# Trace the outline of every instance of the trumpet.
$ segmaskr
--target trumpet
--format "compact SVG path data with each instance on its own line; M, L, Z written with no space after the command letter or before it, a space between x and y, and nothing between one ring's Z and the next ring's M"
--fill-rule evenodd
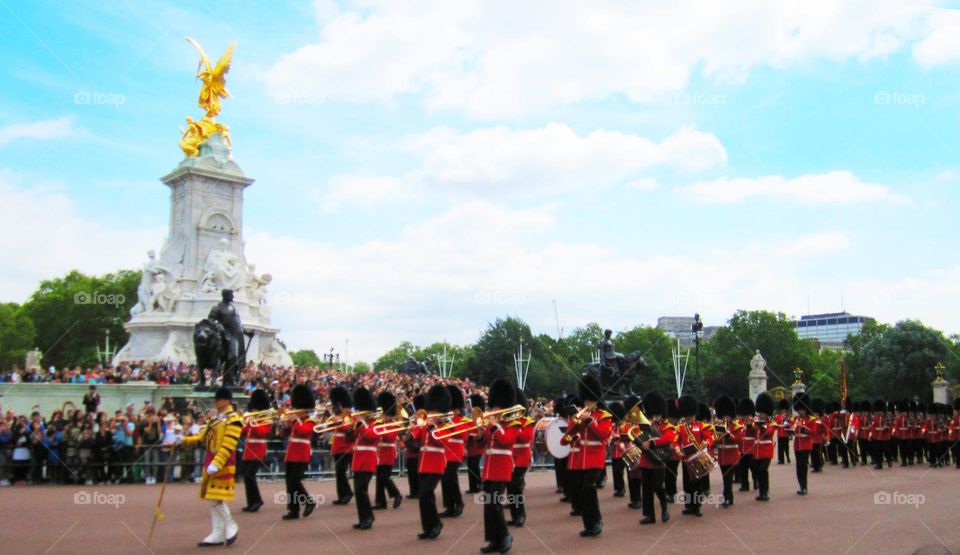
M275 409L270 409L257 411L247 412L243 414L244 425L257 427L255 426L270 425L275 424L279 419L279 412Z
M314 412L315 408L309 409L291 409L282 411L279 415L279 421L285 424L288 424L298 420L304 419Z
M361 411L353 412L346 410L342 411L339 415L331 415L317 424L314 429L314 433L321 434L330 432L353 425L354 421L362 418L365 419L369 417L378 418L382 413L382 409L377 409L377 411Z
M437 440L441 440L473 431L487 426L490 418L495 417L502 421L507 422L516 420L525 416L526 408L521 405L517 405L508 408L493 410L485 412L481 412L479 408L472 409L471 420L457 423L451 422L432 431L433 438Z
M392 433L399 433L426 422L428 415L424 409L417 410L413 417L407 412L406 408L400 408L400 420L378 424L373 426L373 430L376 435L384 435Z

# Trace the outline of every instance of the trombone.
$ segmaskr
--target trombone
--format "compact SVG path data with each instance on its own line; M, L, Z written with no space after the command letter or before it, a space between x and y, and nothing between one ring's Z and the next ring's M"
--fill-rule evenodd
M483 412L478 408L473 409L470 420L456 423L450 422L433 430L432 435L435 440L441 440L473 431L487 426L490 417L496 417L505 422L513 421L523 417L526 411L525 407L521 405L516 405L512 407Z
M319 422L314 429L314 433L321 434L330 432L353 425L357 419L364 418L379 418L382 414L382 408L375 411L364 411L352 412L348 410L344 410L338 415L331 415Z
M441 413L428 413L423 409L418 410L410 417L405 409L401 409L401 419L396 421L378 424L373 427L373 430L376 435L383 435L404 432L412 428L425 425L430 420L435 420L443 422L449 422L453 417L453 412Z
M256 427L258 426L275 424L279 419L279 414L276 408L257 411L247 412L243 414L244 425Z

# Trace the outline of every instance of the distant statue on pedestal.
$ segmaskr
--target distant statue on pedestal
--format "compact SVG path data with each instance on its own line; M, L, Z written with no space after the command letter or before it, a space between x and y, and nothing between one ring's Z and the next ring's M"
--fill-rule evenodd
M222 371L223 385L234 385L240 370L246 367L246 349L244 336L253 337L253 332L243 330L239 315L233 303L234 296L232 290L225 288L222 292L222 301L212 308L207 319L201 321L195 327L194 337L195 349L198 362L198 369L201 373L200 385L205 385L204 370L208 368L214 372L214 376Z
M648 368L640 353L636 352L625 355L616 351L612 338L612 330L606 329L604 333L604 337L598 346L600 354L599 362L585 365L582 370L582 375L591 375L599 381L604 391L615 394L624 394L619 390L640 371Z

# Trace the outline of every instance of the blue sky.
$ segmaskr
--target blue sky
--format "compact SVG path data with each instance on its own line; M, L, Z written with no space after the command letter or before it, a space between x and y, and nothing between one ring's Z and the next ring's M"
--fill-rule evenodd
M615 329L655 323L657 316L701 312L708 324L720 324L737 308L765 308L799 314L844 308L888 321L917 317L950 333L960 331L960 265L953 254L960 178L960 12L940 3L848 2L814 10L803 3L721 2L549 3L469 2L222 3L208 2L4 3L0 6L0 192L5 214L0 252L10 265L0 278L0 300L23 301L41 280L75 268L98 273L141 266L147 249L160 247L168 220L168 190L157 180L179 163L178 128L187 116L196 117L195 52L182 36L192 35L215 57L234 39L237 47L220 120L231 126L235 159L256 182L246 196L247 258L273 277L274 320L292 348L351 345L352 357L370 360L402 340L472 342L489 320L510 313L524 318L539 332L555 333L553 299L565 330L595 320Z

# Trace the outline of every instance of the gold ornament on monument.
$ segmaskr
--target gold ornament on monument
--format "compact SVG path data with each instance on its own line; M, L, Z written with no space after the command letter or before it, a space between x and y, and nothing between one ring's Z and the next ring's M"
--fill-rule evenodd
M221 112L221 104L220 99L230 97L229 92L226 87L225 77L230 68L235 42L230 45L214 67L211 61L197 41L189 36L185 38L196 48L200 55L196 77L200 80L202 84L197 105L205 111L205 115L199 120L194 120L190 117L186 117L187 129L181 129L182 135L179 145L187 157L197 157L200 153L200 146L212 136L219 133L227 147L230 147L229 127L213 119Z

